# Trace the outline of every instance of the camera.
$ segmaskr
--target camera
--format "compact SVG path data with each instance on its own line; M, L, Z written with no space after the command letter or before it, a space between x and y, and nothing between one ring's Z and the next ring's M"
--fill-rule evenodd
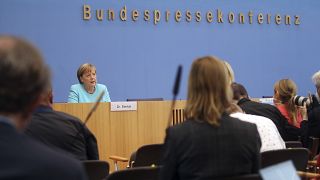
M294 104L298 106L303 106L306 102L306 106L309 106L311 102L309 98L301 96L295 95L297 96L294 96L292 100L293 100Z

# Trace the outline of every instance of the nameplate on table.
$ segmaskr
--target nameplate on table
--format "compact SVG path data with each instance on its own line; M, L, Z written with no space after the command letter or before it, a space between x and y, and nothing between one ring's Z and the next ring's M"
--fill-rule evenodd
M137 109L137 102L135 101L131 101L133 102L111 102L111 111L136 111Z

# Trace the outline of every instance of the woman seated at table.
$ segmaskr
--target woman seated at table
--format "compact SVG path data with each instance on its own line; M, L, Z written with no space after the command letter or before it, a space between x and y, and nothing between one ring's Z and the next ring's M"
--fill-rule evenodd
M200 58L194 61L191 68L188 85L188 95L185 113L187 120L180 124L167 129L164 147L164 153L163 166L161 170L160 179L165 180L182 179L180 180L199 179L215 179L223 177L228 177L243 174L257 173L260 166L260 153L261 141L255 124L248 123L235 118L230 117L225 111L230 105L232 99L231 82L228 77L226 68L223 62L217 58L208 56Z
M77 77L79 82L79 84L75 84L71 86L68 98L68 102L71 103L91 103L96 101L100 94L104 91L104 94L101 100L101 102L111 102L111 101L108 90L106 86L102 84L97 84L96 69L94 65L87 63L81 65L78 69L77 73Z
M274 86L274 103L284 117L288 120L289 124L299 128L301 127L301 122L304 120L308 120L307 110L305 106L298 106L294 104L294 100L293 99L295 95L296 97L297 87L295 83L295 82L289 79L282 79L278 81L277 81Z

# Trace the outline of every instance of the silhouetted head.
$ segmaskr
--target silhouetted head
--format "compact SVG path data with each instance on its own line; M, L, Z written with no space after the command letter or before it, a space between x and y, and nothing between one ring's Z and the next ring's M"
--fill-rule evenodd
M0 36L0 72L2 73L0 77L0 114L6 116L18 116L21 121L26 121L37 104L40 95L50 83L50 75L48 67L45 65L39 52L35 47L26 41L16 37L6 36Z
M233 94L233 100L239 101L240 99L245 98L249 98L248 95L248 94L245 88L242 84L237 83L233 82L231 86L232 86Z

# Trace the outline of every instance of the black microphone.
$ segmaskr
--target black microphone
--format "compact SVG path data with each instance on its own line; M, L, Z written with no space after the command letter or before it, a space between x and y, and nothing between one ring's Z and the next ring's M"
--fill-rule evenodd
M171 122L173 114L173 108L174 108L177 95L178 95L181 78L182 72L182 65L179 65L178 68L175 80L175 83L173 89L173 98L170 110L171 110L169 114L169 117L167 126L168 128L171 124Z
M173 91L173 95L176 96L177 96L177 95L179 91L181 77L182 71L182 66L180 65L179 64L177 72L174 86Z

